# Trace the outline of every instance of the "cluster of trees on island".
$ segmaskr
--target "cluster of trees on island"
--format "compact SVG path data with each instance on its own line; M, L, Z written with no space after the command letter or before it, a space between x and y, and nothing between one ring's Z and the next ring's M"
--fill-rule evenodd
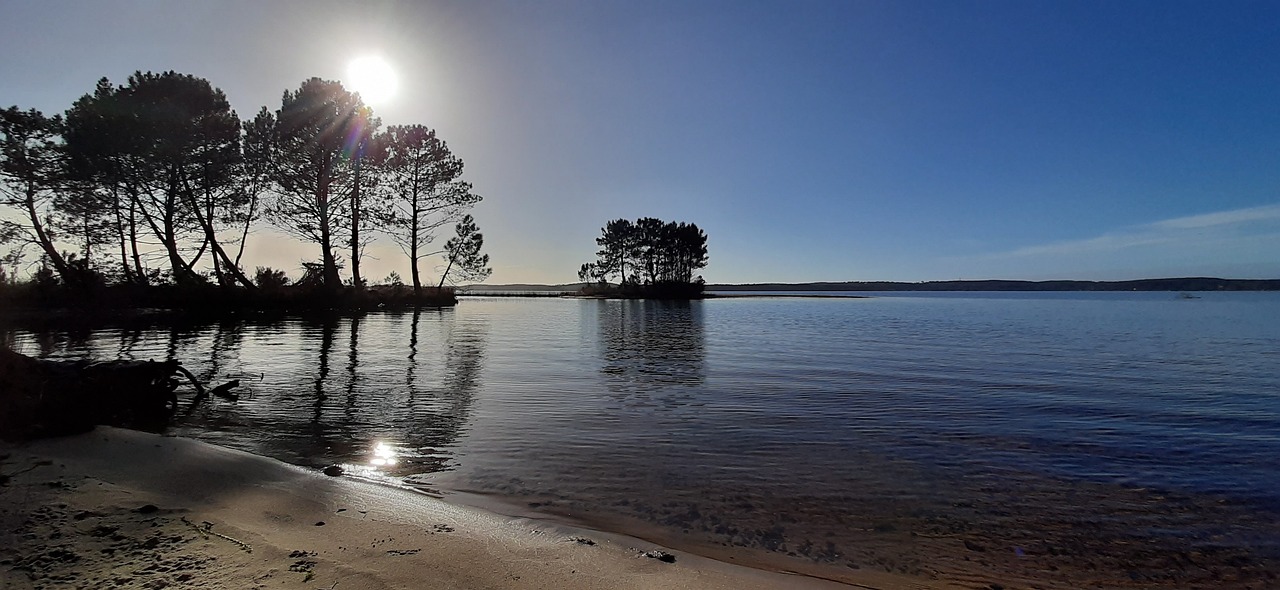
M367 281L360 271L364 249L379 235L396 242L408 257L413 294L422 297L452 281L481 281L489 275L488 256L480 253L484 238L467 211L482 199L462 177L463 163L433 129L420 125L382 126L370 108L338 82L312 78L284 93L278 110L262 107L252 119L241 120L221 91L202 78L171 72L133 74L124 85L114 85L105 78L60 116L12 107L0 112L0 243L11 247L0 261L0 277L11 281L33 253L40 264L35 281L58 283L73 291L89 292L109 284L144 287L165 284L182 286L217 285L229 290L254 291L288 282L282 272L260 267L252 278L241 265L248 236L262 222L319 247L319 261L303 263L306 272L298 282L325 297L363 288ZM420 264L437 253L444 256L436 289L424 289ZM437 231L453 223L456 235L436 252L431 245ZM344 258L350 274L344 282Z
M599 248L596 261L582 264L578 273L579 280L585 283L595 283L583 290L587 294L672 298L696 297L702 293L704 282L701 276L694 274L708 264L707 236L695 223L665 222L659 219L646 217L633 221L622 219L610 220L602 230L602 234L596 241ZM609 284L614 277L619 281L616 287Z

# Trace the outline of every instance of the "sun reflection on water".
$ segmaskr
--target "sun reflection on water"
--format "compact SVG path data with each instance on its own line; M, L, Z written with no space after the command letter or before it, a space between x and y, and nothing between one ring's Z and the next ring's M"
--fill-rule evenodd
M398 463L397 454L392 447L383 442L379 442L374 446L373 453L373 457L369 462L374 468L393 466Z

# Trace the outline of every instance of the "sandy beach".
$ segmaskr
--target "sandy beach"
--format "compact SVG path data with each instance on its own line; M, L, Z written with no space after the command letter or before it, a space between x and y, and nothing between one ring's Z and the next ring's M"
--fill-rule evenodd
M850 584L742 567L663 548L641 540L500 515L346 477L331 477L270 459L186 439L101 427L88 434L0 446L0 589L81 588L274 588L299 589L466 588L686 588L690 589L831 588L925 589L947 587L912 578L868 572L865 584Z

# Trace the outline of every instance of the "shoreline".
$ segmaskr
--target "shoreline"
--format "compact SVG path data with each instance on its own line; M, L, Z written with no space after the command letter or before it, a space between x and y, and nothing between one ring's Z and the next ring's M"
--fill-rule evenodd
M437 499L411 491L345 477L333 478L271 459L194 440L99 426L88 434L0 446L0 499L0 590L64 586L184 586L237 589L264 583L274 588L354 587L359 588L698 588L736 590L775 588L870 588L879 590L942 588L915 577L868 573L863 582L843 583L734 564L670 549L634 537L513 516Z
M1022 556L1002 555L986 540L962 544L952 535L918 531L862 540L903 559L942 560L920 572L805 565L781 555L729 547L718 548L644 522L596 515L537 510L507 496L452 490L438 497L402 486L353 477L329 478L312 469L194 439L98 426L90 433L18 444L0 442L0 590L21 590L57 587L191 587L233 590L270 587L296 590L324 588L670 588L744 590L772 588L902 590L1113 587L1112 567L1101 562L1107 552L1124 561L1138 556L1110 543L1137 539L1100 537L1095 548L1046 537L1035 543L1057 545L1055 576L1016 565ZM1181 579L1185 588L1250 588L1277 578L1271 566L1230 550L1221 538L1205 546L1195 542L1180 554L1169 552L1166 567L1204 569L1213 579ZM1021 522L1032 538L1060 527L1054 521ZM1153 546L1143 553L1138 571L1167 559ZM1122 587L1169 587L1145 576ZM1043 560L1045 547L1026 543L1027 559ZM1132 498L1097 499L1138 506ZM671 564L652 557L672 556Z

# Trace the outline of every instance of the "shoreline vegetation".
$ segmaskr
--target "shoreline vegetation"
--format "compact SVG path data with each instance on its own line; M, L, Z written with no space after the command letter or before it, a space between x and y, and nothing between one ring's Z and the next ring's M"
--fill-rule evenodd
M42 312L58 313L109 312L127 313L154 310L200 315L204 314L349 312L447 307L457 305L457 293L453 287L423 287L417 291L405 285L379 285L357 289L349 286L333 291L299 285L257 289L252 291L208 285L198 286L156 285L101 285L89 290L67 288L58 284L44 284L34 282L0 285L0 315L38 315Z
M456 302L446 283L483 281L491 272L482 232L468 211L483 199L463 177L463 162L432 129L422 124L384 126L360 97L337 82L311 77L283 94L278 111L264 106L251 118L241 119L221 90L203 78L171 71L159 73L137 71L119 86L104 78L60 115L14 106L0 110L0 284L0 301L82 307L325 308L361 309L389 305L451 305ZM319 259L301 262L300 289L282 289L291 282L284 271L258 266L255 277L245 259L249 239L266 226L314 247ZM361 270L366 248L380 239L401 248L409 271L407 282L392 271L380 286L412 285L412 299L396 289L362 292L374 284ZM438 254L442 259L438 281L427 282L421 267ZM453 224L456 234L441 247L432 245L435 235Z

